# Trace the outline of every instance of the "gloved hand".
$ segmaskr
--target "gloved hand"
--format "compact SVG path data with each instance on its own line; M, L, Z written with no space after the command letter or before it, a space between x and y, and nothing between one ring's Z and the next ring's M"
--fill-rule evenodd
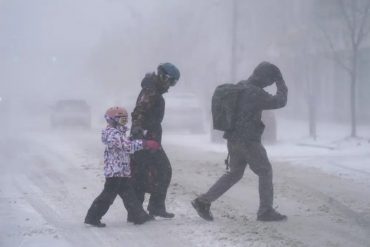
M143 140L143 143L144 149L153 150L158 150L162 147L161 146L157 141L151 140Z
M278 86L282 86L285 85L285 82L283 78L281 78L281 79L276 81L276 85Z
M140 127L133 127L131 130L131 137L134 139L143 139L144 137L144 130Z

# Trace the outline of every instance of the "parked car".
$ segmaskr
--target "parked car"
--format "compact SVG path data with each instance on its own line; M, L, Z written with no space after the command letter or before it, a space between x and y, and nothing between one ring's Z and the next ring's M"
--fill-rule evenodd
M195 94L189 93L176 94L171 94L165 95L166 105L166 110L165 116L163 122L163 128L170 130L184 130L189 131L193 133L205 133L205 115L204 110L199 100Z
M277 140L277 132L276 119L274 113L271 111L263 111L262 114L262 121L265 125L265 129L263 134L262 137L262 142L266 144L272 144L276 142ZM217 143L222 143L226 141L227 140L223 139L223 134L224 132L216 130L215 131L211 125L211 141Z
M56 102L52 109L50 119L52 127L65 127L67 126L72 127L79 126L89 128L91 127L91 110L89 106L86 101L82 100L61 100Z

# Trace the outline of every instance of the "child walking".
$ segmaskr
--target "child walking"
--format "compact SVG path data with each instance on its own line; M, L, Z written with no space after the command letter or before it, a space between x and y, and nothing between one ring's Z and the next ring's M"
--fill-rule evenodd
M85 223L97 227L105 227L106 225L100 220L104 216L115 199L118 194L120 196L129 215L133 216L132 222L135 224L142 224L149 220L153 219L143 208L141 204L136 197L135 193L131 184L130 154L142 149L157 150L161 148L158 142L150 140L129 140L126 134L128 129L126 126L128 119L128 114L125 108L121 107L110 107L105 114L105 118L108 124L106 128L102 132L102 142L106 145L104 153L104 167L105 183L104 188L100 195L94 200L85 217Z

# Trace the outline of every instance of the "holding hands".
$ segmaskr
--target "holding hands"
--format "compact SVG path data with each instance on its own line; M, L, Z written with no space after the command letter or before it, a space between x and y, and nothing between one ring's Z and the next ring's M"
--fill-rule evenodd
M151 150L155 151L160 149L161 147L161 146L157 141L151 140L143 140L143 143L144 149Z

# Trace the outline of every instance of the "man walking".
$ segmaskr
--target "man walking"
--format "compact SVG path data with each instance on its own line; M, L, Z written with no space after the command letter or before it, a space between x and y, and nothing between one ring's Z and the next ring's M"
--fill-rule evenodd
M236 118L234 128L225 132L224 136L227 140L227 145L230 157L230 171L223 175L218 180L206 193L201 195L192 201L192 205L203 219L211 221L213 218L210 208L212 202L216 200L243 177L245 169L248 164L253 172L259 177L259 189L260 203L257 215L257 220L262 221L277 221L286 220L287 216L281 214L273 209L273 197L272 168L265 149L261 143L261 137L265 127L261 120L261 115L263 110L276 109L284 107L287 102L287 88L281 73L278 67L268 62L261 62L254 70L251 76L247 80L237 83L243 89L240 94L238 100ZM273 84L276 83L277 91L275 95L271 95L262 89Z
M150 140L154 140L161 143L162 133L162 128L161 123L163 119L165 111L165 101L162 95L167 92L171 86L174 86L180 78L180 72L172 63L163 63L158 66L157 70L157 74L153 73L148 73L141 82L142 89L138 97L134 111L132 113L132 125L131 134L134 139L141 138ZM162 146L160 150L153 152L147 150L143 150L135 153L133 159L136 172L134 172L134 186L139 200L143 203L146 192L151 192L148 206L148 210L150 215L168 218L173 218L174 214L166 211L165 201L172 174L172 170L170 162ZM153 187L147 191L148 183ZM131 221L129 214L128 221Z

